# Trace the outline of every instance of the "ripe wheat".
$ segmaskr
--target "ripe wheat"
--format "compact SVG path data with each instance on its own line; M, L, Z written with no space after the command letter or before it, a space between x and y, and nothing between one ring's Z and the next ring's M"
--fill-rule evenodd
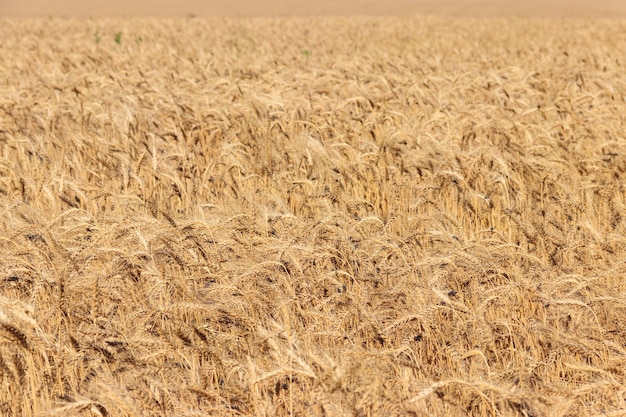
M6 416L62 415L133 416L257 415L342 416L390 415L557 416L617 415L626 408L626 283L626 178L624 22L587 20L456 19L404 18L209 20L2 20L0 24L0 276L0 414Z

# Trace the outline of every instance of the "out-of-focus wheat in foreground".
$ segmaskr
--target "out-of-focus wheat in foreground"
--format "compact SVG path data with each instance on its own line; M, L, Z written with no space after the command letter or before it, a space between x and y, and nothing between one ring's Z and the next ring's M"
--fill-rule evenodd
M4 416L238 416L445 416L619 416L626 408L626 141L624 131L626 76L626 21L418 19L164 20L4 20L0 26L0 414Z

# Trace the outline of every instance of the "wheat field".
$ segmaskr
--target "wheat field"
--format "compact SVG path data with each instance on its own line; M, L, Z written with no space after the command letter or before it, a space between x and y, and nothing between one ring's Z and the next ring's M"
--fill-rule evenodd
M412 18L151 19L0 20L0 325L0 416L626 416L626 49L626 20L471 19L421 16Z

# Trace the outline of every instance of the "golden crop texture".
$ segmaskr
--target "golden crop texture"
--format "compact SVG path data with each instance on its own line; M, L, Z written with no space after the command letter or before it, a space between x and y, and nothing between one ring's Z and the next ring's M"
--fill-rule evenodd
M0 379L0 416L39 416L622 416L626 409L626 22L619 20L543 20L416 17L412 18L189 19L169 20L44 19L0 21Z

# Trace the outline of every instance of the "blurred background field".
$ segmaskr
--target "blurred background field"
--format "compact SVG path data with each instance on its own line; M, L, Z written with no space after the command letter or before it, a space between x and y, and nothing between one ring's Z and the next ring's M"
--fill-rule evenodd
M619 0L533 0L521 1L499 0L388 0L383 2L367 0L319 0L315 1L295 0L264 0L258 1L236 0L111 0L104 2L96 2L84 0L2 0L0 4L0 16L11 17L159 17L273 17L340 16L407 16L423 14L484 17L488 16L541 17L559 18L566 17L626 17L626 2Z

